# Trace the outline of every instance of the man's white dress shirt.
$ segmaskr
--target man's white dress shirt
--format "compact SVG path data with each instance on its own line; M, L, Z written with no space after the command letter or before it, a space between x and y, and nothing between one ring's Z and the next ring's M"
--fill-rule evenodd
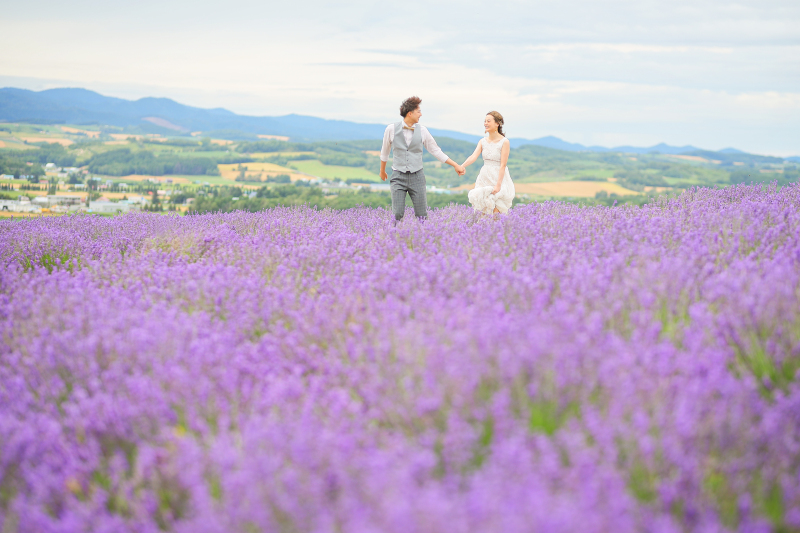
M404 122L402 131L406 141L406 145L410 146L412 139L414 128L420 128L422 141L425 148L430 154L443 163L450 158L443 152L425 126L418 123L411 129ZM384 135L380 157L381 161L388 161L394 139L395 131L394 133L396 123L387 125Z

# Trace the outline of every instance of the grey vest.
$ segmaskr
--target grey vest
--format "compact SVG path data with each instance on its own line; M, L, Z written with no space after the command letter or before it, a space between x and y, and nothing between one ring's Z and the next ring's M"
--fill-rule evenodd
M416 125L414 129L410 146L407 146L403 130L404 121L399 121L395 126L393 145L393 161L392 168L402 172L417 172L423 168L423 147L421 130L421 126Z

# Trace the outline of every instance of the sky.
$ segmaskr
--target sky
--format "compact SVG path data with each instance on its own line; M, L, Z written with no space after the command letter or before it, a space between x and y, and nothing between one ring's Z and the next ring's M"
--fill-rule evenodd
M423 125L481 135L485 112L498 109L504 116L509 137L536 138L548 135L588 145L693 145L708 149L732 147L763 154L800 156L800 4L797 0L717 1L580 0L566 1L349 1L345 3L300 0L280 1L139 0L135 3L92 0L28 0L21 2L2 1L3 50L0 54L0 85L38 90L56 87L82 87L120 98L167 97L188 105L207 108L222 107L241 114L271 116L292 113L371 123L399 121L398 104L411 94L422 97Z

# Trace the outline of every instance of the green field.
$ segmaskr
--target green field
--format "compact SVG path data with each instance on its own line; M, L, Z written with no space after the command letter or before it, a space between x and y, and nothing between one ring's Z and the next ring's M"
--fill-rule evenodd
M87 182L88 177L99 177L102 181L125 182L140 193L154 188L180 190L178 205L187 198L212 195L219 201L206 207L223 207L220 198L241 196L243 189L279 190L281 201L319 201L306 188L310 185L299 174L320 178L324 182L311 184L326 198L343 196L339 206L361 203L385 202L386 198L329 186L332 181L378 183L380 139L334 142L236 141L222 147L207 137L174 136L154 138L109 126L91 127L101 135L91 138L84 134L89 128L72 126L0 123L0 174L37 175L39 180L53 184L61 179L45 175L44 164L53 162L56 167L80 167L79 182L100 187L98 182ZM633 202L643 202L655 194L674 194L692 186L716 187L753 181L783 185L797 182L800 172L796 163L759 155L700 152L689 158L656 154L569 152L529 145L512 148L508 164L509 171L517 187L519 201L553 198L587 200L612 203L621 198ZM466 191L473 184L482 164L480 159L461 176L426 153L424 157L427 185ZM453 160L463 162L474 150L474 143L439 137L436 141ZM73 143L68 146L22 143L24 137L44 139L67 139ZM276 182L258 181L261 173L274 179L276 174L288 174L293 183L277 187ZM124 177L129 175L160 176L175 181L153 183ZM263 202L279 201L270 196L262 191ZM235 181L243 170L248 181ZM269 164L278 165L268 173L263 167Z
M317 160L302 160L298 161L292 161L289 167L297 170L303 173L329 180L338 180L345 181L349 179L358 179L367 182L376 182L380 181L379 176L369 171L362 167L353 167L330 165L326 165Z

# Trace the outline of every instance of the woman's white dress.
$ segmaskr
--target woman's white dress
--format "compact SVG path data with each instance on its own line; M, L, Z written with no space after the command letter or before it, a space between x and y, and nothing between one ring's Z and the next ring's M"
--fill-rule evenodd
M469 192L468 197L474 209L490 215L496 207L501 213L507 213L512 204L515 193L514 187L507 166L500 190L497 194L491 194L498 180L501 158L502 144L509 141L505 138L495 143L490 142L486 137L481 140L482 146L482 155L484 162L476 181L475 188Z

